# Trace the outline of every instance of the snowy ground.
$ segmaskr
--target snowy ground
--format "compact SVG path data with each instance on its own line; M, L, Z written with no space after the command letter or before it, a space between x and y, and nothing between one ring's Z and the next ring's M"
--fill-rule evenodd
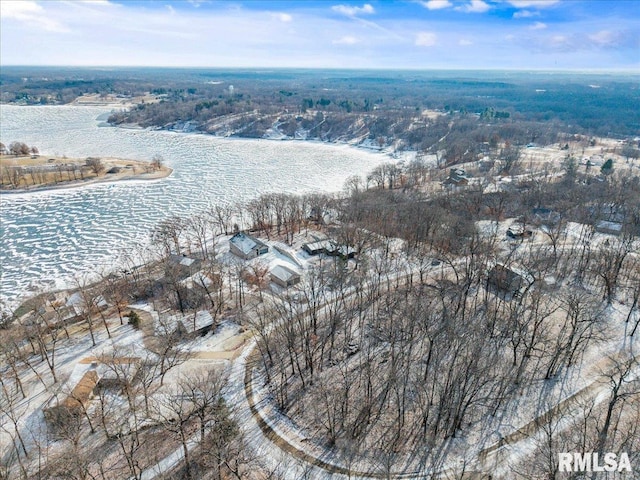
M328 468L332 465L340 468L340 461L330 452L308 441L305 435L290 419L280 416L270 403L268 393L255 378L250 382L255 399L247 399L245 384L246 362L255 345L249 333L231 319L225 319L213 331L186 344L183 349L191 358L167 374L166 383L172 385L184 374L202 367L230 368L231 384L226 394L227 402L235 407L234 412L250 446L273 469L284 468L287 478L300 478L307 472L314 478L348 478L309 464L310 459L321 458ZM146 349L143 333L125 325L121 326L117 317L110 317L111 339L101 327L96 329L96 347L92 346L90 336L79 326L70 340L61 343L56 354L58 385L51 389L52 381L44 362L36 368L47 384L48 392L33 373L25 374L24 381L27 399L19 403L20 429L25 432L28 448L35 448L42 440L46 430L41 410L54 391L70 390L89 367L91 359L111 354L115 350L138 353ZM577 366L564 370L559 378L546 386L544 394L556 404L587 395L599 402L606 400L606 386L600 382L601 373L609 368L607 357L632 347L633 340L628 337L624 320L628 307L615 302L605 311L608 337L603 343L591 347ZM530 394L516 402L498 419L487 419L480 430L494 432L493 436L481 438L473 434L457 440L455 447L474 445L476 450L489 449L483 460L494 468L501 462L509 463L525 459L530 454L538 430L532 430L530 438L497 448L492 447L519 429L528 428L532 420L546 413L537 401L538 385L533 385ZM247 262L242 261L228 252L228 235L215 245L222 261L228 265L263 265L270 269L279 264L303 274L322 258L309 255L300 249L303 243L316 240L322 235L316 232L295 235L292 247L277 241L265 241L270 247L269 253ZM516 219L508 219L500 222L479 222L478 228L487 235L498 234L498 238L504 238L505 249L513 242L506 240L506 231ZM156 471L165 471L180 460L182 452L172 452L155 467ZM248 401L254 402L260 418L275 432L276 442L266 436ZM584 225L568 223L567 238L569 243L580 237ZM532 238L521 243L527 246L544 245L547 241L545 235L539 232ZM8 448L12 440L6 432L0 430L0 453ZM149 312L157 323L159 316L152 306L140 304L133 307ZM612 239L610 235L595 233L591 241L600 244ZM398 240L390 243L390 251L402 252L402 242ZM193 317L172 315L171 322L188 321ZM142 478L154 478L154 468L146 470ZM270 291L282 294L282 289L271 284Z

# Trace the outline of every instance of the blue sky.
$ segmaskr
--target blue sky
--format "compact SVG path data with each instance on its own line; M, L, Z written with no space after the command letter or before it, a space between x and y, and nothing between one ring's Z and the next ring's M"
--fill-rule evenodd
M78 0L60 1L2 0L0 4L0 65L23 65L259 67L453 69L640 70L640 0L505 0L343 1L247 1L195 0L172 1Z

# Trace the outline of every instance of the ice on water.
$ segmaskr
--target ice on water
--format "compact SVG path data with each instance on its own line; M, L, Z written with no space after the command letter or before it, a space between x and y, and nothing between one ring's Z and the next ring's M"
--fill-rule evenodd
M102 107L74 107L70 106L22 107L3 105L0 111L0 140L6 144L16 140L37 146L43 155L64 155L71 157L101 156L149 160L156 154L162 155L174 172L171 177L158 182L126 182L55 191L1 196L0 201L0 235L1 295L12 302L39 286L58 287L68 284L76 273L109 269L120 251L147 242L149 229L159 221L172 215L188 216L213 204L247 200L262 192L279 191L298 193L313 191L338 191L348 176L367 172L384 159L380 155L342 145L329 145L313 142L283 142L268 140L223 139L205 135L99 127L109 109Z

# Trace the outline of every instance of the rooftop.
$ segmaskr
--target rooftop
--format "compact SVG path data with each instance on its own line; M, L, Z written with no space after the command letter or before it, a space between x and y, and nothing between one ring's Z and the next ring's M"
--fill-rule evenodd
M299 277L299 274L290 269L286 267L281 265L277 265L272 269L270 273L275 277L285 282L289 281L293 278Z
M259 246L263 246L264 244L258 240L247 234L240 232L233 236L229 241L245 254L249 254L253 249Z

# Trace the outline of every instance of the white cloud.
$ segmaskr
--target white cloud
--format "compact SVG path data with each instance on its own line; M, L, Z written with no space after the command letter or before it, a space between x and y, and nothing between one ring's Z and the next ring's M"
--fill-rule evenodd
M356 37L352 36L345 36L333 41L332 43L338 45L353 45L357 43L359 43L359 41Z
M110 3L88 3L77 1L17 1L0 0L1 17L0 65L150 65L244 67L404 68L409 67L504 68L587 68L596 65L602 68L638 68L637 53L640 46L637 25L631 14L624 16L584 10L585 18L556 18L552 23L544 18L545 11L533 7L523 9L540 15L513 20L500 15L501 24L491 29L481 19L497 9L498 0L483 0L493 9L477 15L460 13L467 21L464 26L453 24L451 19L428 18L439 12L454 12L454 7L471 5L471 0L449 0L452 6L440 11L426 9L426 1L411 0L418 10L401 8L393 15L378 15L385 2L374 3L370 0L338 0L294 11L264 3L265 7L239 8L228 2L212 2L197 9L185 2L129 2L114 0ZM502 13L510 17L517 11L507 0L501 0ZM347 10L351 17L330 8L339 3L359 10ZM69 30L70 35L47 31L38 22L50 20L49 30ZM548 29L528 30L538 21L546 23ZM369 48L376 55L362 55L361 46ZM367 15L367 4L373 5L375 13ZM172 5L175 11L171 13L166 4Z
M472 1L468 4L460 7L456 7L456 10L468 13L483 13L489 10L492 7L483 0L470 0Z
M448 8L452 6L452 3L448 0L427 0L429 1L424 1L420 2L424 7L430 10L436 10L441 9Z
M437 41L437 35L433 32L420 32L416 35L415 42L415 46L423 46L427 47L434 46Z
M68 28L56 21L48 17L43 7L34 1L24 1L8 0L0 2L0 16L4 19L13 19L25 24L30 27L39 28L52 32L69 32Z
M540 14L540 12L536 11L524 10L522 10L514 12L513 17L514 18L528 18L541 15Z
M542 30L547 28L547 26L545 23L541 22L536 22L530 26L529 29L532 30Z
M274 13L273 12L272 17L277 19L285 23L291 22L293 18L290 14L281 12L277 12L279 13Z
M527 8L531 7L538 8L543 8L551 6L559 2L559 0L507 0L511 5L517 8Z
M602 30L592 33L586 33L582 31L566 31L561 34L544 36L540 35L521 38L521 45L528 50L538 53L567 53L584 52L591 56L598 55L604 51L614 49L620 52L629 51L631 57L631 52L637 52L640 43L636 30L623 28L614 30Z
M0 12L4 18L16 18L19 16L24 15L41 14L43 11L42 7L34 1L28 1L8 0L0 3Z
M564 35L556 35L551 37L551 44L554 46L560 46L564 45L568 43L568 38Z
M332 7L333 11L352 17L361 14L372 14L376 12L372 5L368 4L364 4L362 7L342 5L336 5Z
M91 4L89 5L100 6L111 6L115 5L113 4L108 0L80 0L80 3Z
M606 30L603 30L596 33L589 35L590 40L597 45L601 46L605 46L613 44L616 42L616 38L614 34L610 31Z

